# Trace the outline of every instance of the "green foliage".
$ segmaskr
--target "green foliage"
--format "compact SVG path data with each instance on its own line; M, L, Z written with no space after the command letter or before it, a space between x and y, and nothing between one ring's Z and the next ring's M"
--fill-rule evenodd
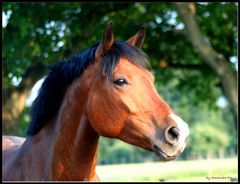
M203 125L205 124L200 122L193 127L192 128L192 134L190 137L191 148L192 148L194 154L204 155L205 157L209 154L217 154L217 153L225 150L228 145L229 139L229 134L221 130L218 129L220 128L210 125Z
M23 112L21 114L19 119L18 128L18 132L19 136L26 137L26 134L27 130L30 120L30 109L29 107L25 107Z
M234 40L237 36L237 25L234 23L237 21L236 10L237 7L235 2L225 2L223 3L209 3L205 5L198 4L197 8L198 14L198 21L199 25L206 35L211 39L209 40L211 44L217 51L217 52L221 53L229 60L231 56L232 56L236 55L237 47L237 42ZM221 27L224 27L224 31L221 30ZM207 20L208 24L205 24Z
M109 20L113 22L113 28L116 33L116 39L127 39L134 34L143 23L147 29L147 34L143 49L149 55L154 71L159 71L159 61L166 56L168 56L167 62L182 64L199 64L204 63L195 53L190 43L175 30L182 31L177 27L181 22L171 4L167 3L62 3L3 3L3 12L12 12L6 28L3 29L3 51L4 83L6 86L11 85L11 81L13 77L21 77L31 62L40 61L47 63L54 63L58 60L66 58L75 53L87 48L102 37L102 31ZM236 56L237 33L236 28L237 23L236 14L237 6L233 3L207 3L206 5L196 4L197 12L197 19L204 34L210 38L211 43L217 51L224 54L228 60L232 56ZM195 71L187 71L182 74L183 78L177 87L181 90L187 88L193 91L198 87L201 89L207 89L210 85L204 81L207 81L216 83L216 75L211 71L210 67L206 65L205 73L197 70L198 74L190 74ZM158 77L167 81L175 78L174 71L168 71L164 72L165 69L161 69ZM207 102L214 101L215 97L204 98L200 96L202 100ZM190 79L196 83L189 83ZM199 96L199 92L195 95Z
M101 137L99 143L99 147L98 162L101 164L107 164L126 163L132 163L143 162L149 160L156 160L156 156L152 153L146 151L142 149L132 145L130 145L126 143L116 139L111 139L103 137Z

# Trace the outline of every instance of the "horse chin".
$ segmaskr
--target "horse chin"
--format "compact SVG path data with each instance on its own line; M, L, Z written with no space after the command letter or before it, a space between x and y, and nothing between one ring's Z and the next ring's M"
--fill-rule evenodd
M170 161L176 159L176 155L170 156L162 150L159 146L155 145L153 145L153 150L156 154L160 160L161 161Z

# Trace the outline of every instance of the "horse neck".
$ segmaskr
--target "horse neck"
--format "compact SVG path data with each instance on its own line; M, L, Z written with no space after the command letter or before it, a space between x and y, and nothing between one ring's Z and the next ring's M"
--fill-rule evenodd
M95 171L97 156L97 148L99 137L99 135L94 131L89 122L84 114L84 105L86 100L87 94L89 90L85 89L79 82L76 82L71 85L69 90L68 90L64 99L59 113L56 120L56 125L54 129L54 135L57 135L53 138L52 153L51 157L52 162L51 166L53 180L92 180L95 176Z

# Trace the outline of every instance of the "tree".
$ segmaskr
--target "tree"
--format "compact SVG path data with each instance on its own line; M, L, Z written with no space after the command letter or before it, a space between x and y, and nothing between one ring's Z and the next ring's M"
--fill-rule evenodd
M208 124L208 125L203 126L203 121L202 123L200 122L193 127L192 130L194 133L191 137L191 147L192 155L208 157L214 157L214 155L218 155L222 157L228 145L229 139L229 135L226 133L224 133L218 128Z
M196 6L192 3L174 3L174 4L186 27L183 31L184 36L191 42L196 51L199 55L215 72L219 77L221 81L222 87L226 97L227 97L236 116L237 116L237 106L238 102L237 87L237 82L236 78L237 78L236 72L232 69L229 61L225 57L222 53L218 53L211 45L205 41L207 37L203 35L200 29L195 17L196 11Z

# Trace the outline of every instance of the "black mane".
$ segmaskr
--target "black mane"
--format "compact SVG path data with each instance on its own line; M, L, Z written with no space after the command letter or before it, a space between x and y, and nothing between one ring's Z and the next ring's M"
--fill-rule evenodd
M31 116L31 122L28 129L27 134L28 135L32 136L38 133L45 124L47 120L55 115L59 109L63 99L66 89L70 86L74 79L80 77L83 72L90 64L94 62L95 58L95 52L99 43L95 43L92 47L81 53L73 56L69 60L60 62L51 67L50 66L50 71L44 81L39 91L39 93L32 105L30 114ZM131 46L125 42L116 41L106 55L102 64L101 69L103 74L107 75L110 80L113 70L118 63L120 56L124 56L134 63L142 67L147 68L149 67L147 56L142 50Z

